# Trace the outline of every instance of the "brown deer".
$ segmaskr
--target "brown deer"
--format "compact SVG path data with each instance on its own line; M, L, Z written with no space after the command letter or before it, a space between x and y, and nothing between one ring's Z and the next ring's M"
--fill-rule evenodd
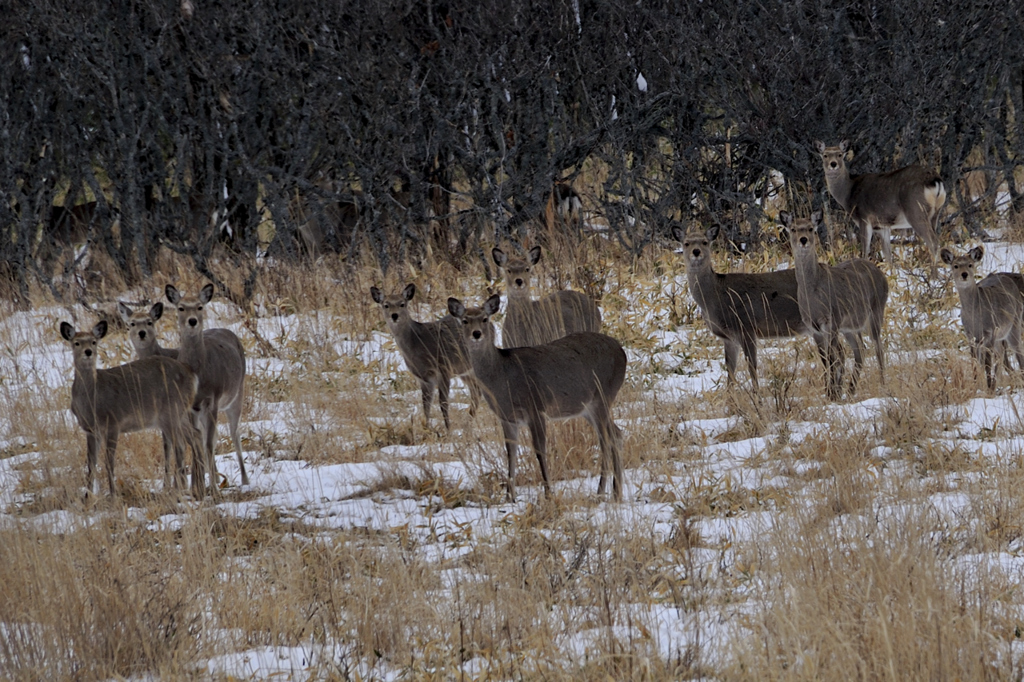
M934 265L939 252L938 223L941 210L946 200L946 190L939 175L932 170L918 165L911 165L885 173L873 173L851 176L846 164L852 156L848 141L844 140L837 146L827 147L819 140L815 144L822 159L827 186L830 193L850 216L860 231L864 258L869 258L872 233L876 231L880 232L885 259L892 264L891 230L911 228L928 249Z
M794 220L790 214L783 212L779 216L790 232L790 243L795 261L799 305L803 322L813 333L826 372L827 392L830 399L838 400L842 395L845 355L839 341L840 332L845 336L854 353L854 365L848 393L854 395L863 363L861 333L866 330L871 334L883 384L885 363L881 332L889 288L887 280L877 266L865 259L855 259L832 266L819 263L817 257L817 232L822 226L822 213L818 210L809 219Z
M421 390L425 423L429 426L430 411L435 388L446 429L450 429L449 412L449 394L451 377L457 376L462 378L470 393L470 415L475 416L480 396L479 388L472 376L472 370L458 321L449 314L438 321L423 323L412 320L407 306L415 295L416 287L410 282L399 295L386 296L376 287L370 287L371 298L381 307L387 325L409 370L418 380Z
M758 388L757 363L757 339L789 337L810 334L811 330L803 321L799 307L796 271L791 269L765 273L717 273L712 269L710 243L712 235L701 232L684 233L680 227L674 227L673 234L682 244L689 291L701 311L708 328L724 342L728 386L733 384L739 349L743 349L755 392Z
M502 349L494 345L495 331L489 319L499 310L500 297L494 294L479 308L467 308L456 298L448 298L448 311L461 322L463 334L476 379L482 384L486 401L501 422L508 460L508 497L514 502L517 451L520 425L528 426L540 468L546 495L551 493L547 464L546 420L582 416L590 422L597 434L601 451L601 473L597 492L603 495L610 466L614 476L613 493L616 500L621 500L623 480L620 454L621 432L612 419L611 408L624 380L627 358L620 343L607 335L591 332L574 333L543 345Z
M99 447L103 447L109 494L115 495L115 455L120 434L148 429L159 429L163 433L165 462L164 488L184 487L184 446L189 436L192 403L198 387L198 378L188 367L173 359L157 356L106 369L96 369L97 344L107 333L107 321L100 321L88 332L77 332L69 322L62 322L59 327L61 336L72 346L75 376L71 392L71 409L87 438L87 491L92 494ZM175 465L172 473L171 454L173 449Z
M535 245L528 253L528 259L511 259L499 248L492 249L492 259L504 271L508 292L508 305L502 329L502 341L505 348L541 345L575 332L601 332L601 313L596 303L584 294L574 291L559 291L539 300L532 300L530 294L531 268L541 260L541 248Z
M950 267L954 284L961 300L961 320L965 331L970 340L975 358L984 367L987 387L990 391L995 389L998 364L994 360L998 347L1003 354L1005 367L1009 372L1010 366L1004 349L1008 346L1016 356L1019 370L1024 371L1024 350L1021 345L1022 319L1024 315L1024 299L1021 294L1022 277L1017 273L992 273L980 282L976 282L976 268L985 253L982 246L971 249L965 256L958 256L945 247L940 253L940 259Z
M162 317L164 306L162 302L154 303L148 311L134 311L122 302L118 302L118 310L121 317L128 329L130 339L135 349L137 358L142 359L157 355L177 359L179 355L178 349L160 347L158 342L155 326L157 321Z
M169 283L164 290L169 302L177 307L179 336L179 360L199 376L199 384L193 407L200 413L195 417L205 441L203 445L204 453L194 458L192 485L194 493L201 495L205 488L205 472L209 469L211 493L219 494L215 456L217 417L220 410L226 413L239 465L243 485L250 484L243 459L238 429L242 409L244 405L245 361L244 349L238 337L228 329L219 328L204 330L205 306L213 298L213 284L204 285L197 297L186 297Z

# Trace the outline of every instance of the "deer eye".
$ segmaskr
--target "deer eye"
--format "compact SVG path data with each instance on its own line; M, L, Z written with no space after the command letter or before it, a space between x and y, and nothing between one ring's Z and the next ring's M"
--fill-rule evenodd
M184 312L185 310L183 306L179 306L178 311L180 312Z
M203 308L203 306L201 305L199 306L197 306L197 311L201 311Z

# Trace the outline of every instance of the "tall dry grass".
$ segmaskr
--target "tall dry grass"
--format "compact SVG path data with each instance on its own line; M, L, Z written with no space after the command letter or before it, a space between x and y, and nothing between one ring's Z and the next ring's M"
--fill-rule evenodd
M357 497L387 508L413 497L417 509L406 523L332 522L329 515L283 505L258 490L225 489L226 505L180 501L158 492L163 453L155 433L123 438L118 460L119 499L83 499L84 439L66 415L69 387L43 391L28 381L0 383L1 461L15 462L16 481L0 520L0 675L13 679L206 678L210 658L265 647L300 647L309 655L294 679L852 679L1018 679L1020 579L996 559L1019 552L1024 520L1024 479L1008 444L1024 424L1001 424L987 442L1005 450L994 467L979 455L977 439L960 435L957 407L980 395L980 379L949 316L957 304L952 288L933 283L894 286L885 332L890 362L885 386L869 358L857 399L876 398L880 407L871 418L823 402L823 379L810 341L787 341L762 349L762 395L720 385L675 397L664 384L721 361L721 345L703 326L685 290L680 263L668 249L631 260L613 243L595 235L582 243L549 242L538 288L602 289L606 332L622 340L631 354L630 371L614 412L624 429L629 501L613 506L595 498L596 483L559 485L597 472L597 443L586 423L552 425L552 497L504 506L504 458L497 421L485 407L471 420L463 387L453 393L452 432L445 433L438 414L425 426L415 383L391 355L366 355L366 342L387 333L367 290L417 282L416 318L436 318L450 294L478 301L491 286L481 261L404 266L384 277L369 263L345 266L333 261L267 269L257 281L257 329L274 345L270 354L241 331L253 364L243 428L245 450L259 467L295 460L310 466L380 463ZM39 292L37 324L55 331L44 341L57 347L56 318L65 313ZM397 467L380 450L393 445L425 445L411 467ZM26 352L31 346L12 325L28 318L7 311L0 342ZM928 502L935 493L966 496L960 517L952 518ZM520 485L540 483L534 456L521 452ZM433 465L457 462L478 475L465 479L441 475ZM178 260L148 295L166 281L198 279ZM767 269L789 255L771 251L746 266ZM103 367L120 360L124 351L112 340L99 361ZM63 347L42 373L71 365ZM662 339L680 323L694 328L677 342ZM750 536L740 532L749 519L773 519ZM698 419L727 423L713 433L691 426ZM225 323L240 321L240 312L220 308ZM757 474L753 483L718 461ZM286 431L271 425L286 414Z

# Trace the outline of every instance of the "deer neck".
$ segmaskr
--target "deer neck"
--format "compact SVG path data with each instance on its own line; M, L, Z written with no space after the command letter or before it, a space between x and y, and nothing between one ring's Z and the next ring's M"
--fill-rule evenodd
M75 361L75 376L72 387L72 401L75 413L81 417L88 419L91 423L95 423L95 412L97 377L97 372L94 360L90 360L80 356Z
M976 281L973 280L966 283L955 282L955 286L961 301L961 308L964 309L980 299L980 292Z
M826 182L828 190L833 197L845 210L849 211L850 207L850 201L853 185L853 181L844 163L834 174L826 173Z
M713 271L709 259L701 266L687 269L687 275L688 285L691 295L703 309L711 299L715 289L717 274Z
M815 286L823 276L823 269L817 259L816 251L808 249L809 250L799 252L794 259L795 270L800 289L810 286Z
M181 335L179 354L179 361L186 365L196 374L200 374L203 368L206 359L204 335L202 329L197 329Z

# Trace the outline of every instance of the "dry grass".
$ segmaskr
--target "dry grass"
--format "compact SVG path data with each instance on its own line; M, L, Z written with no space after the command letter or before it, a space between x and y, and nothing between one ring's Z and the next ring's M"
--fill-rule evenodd
M988 397L964 346L951 287L907 274L908 260L889 272L892 293L885 332L890 367L883 385L870 350L857 397L834 406L823 402L823 375L809 339L761 345L761 395L751 394L744 366L734 392L718 380L722 346L703 326L671 252L630 260L614 245L597 236L573 245L550 239L538 285L602 291L606 331L626 345L632 362L614 414L626 433L627 501L618 506L596 497L596 437L584 421L552 424L549 447L554 494L539 498L537 461L526 447L520 451L520 504L504 503L504 454L497 421L486 408L470 419L467 391L454 383L451 433L445 431L436 402L430 424L424 424L417 386L398 359L367 289L417 283L414 318L435 318L450 294L478 301L488 288L480 262L470 262L460 273L444 262L382 276L368 264L268 268L257 282L257 329L274 347L264 353L230 305L213 305L216 320L236 326L252 360L243 447L257 483L250 491L227 486L220 506L159 493L162 457L158 434L122 437L117 464L119 499L83 497L83 438L68 416L68 354L54 330L64 311L40 294L32 315L7 313L0 343L6 350L0 387L0 495L0 670L11 679L236 678L250 675L242 664L217 668L217 658L239 652L303 650L304 661L278 674L295 679L924 679L1021 678L1018 640L1024 630L1019 555L1024 549L1024 475L1018 456L1024 424L1019 418L982 422L963 407L977 397L1012 406L1021 380ZM104 342L101 366L125 360L127 341ZM787 255L768 252L748 258L749 269L769 269ZM178 260L162 280L195 280ZM299 492L276 487L288 475Z

